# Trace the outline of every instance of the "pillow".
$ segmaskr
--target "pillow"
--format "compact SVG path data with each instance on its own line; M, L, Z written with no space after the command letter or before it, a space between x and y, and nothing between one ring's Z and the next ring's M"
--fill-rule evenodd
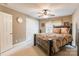
M61 34L69 34L69 28L61 28Z
M53 34L54 33L60 34L61 30L60 28L54 28L53 30Z

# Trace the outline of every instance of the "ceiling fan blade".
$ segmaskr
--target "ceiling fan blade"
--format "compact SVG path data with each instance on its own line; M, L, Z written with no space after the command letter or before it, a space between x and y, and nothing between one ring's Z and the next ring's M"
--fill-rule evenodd
M55 16L55 14L51 14L50 16Z
M55 14L48 14L48 16L55 16Z
M38 14L42 13L43 12L38 12Z
M40 15L37 17L42 17L44 15Z

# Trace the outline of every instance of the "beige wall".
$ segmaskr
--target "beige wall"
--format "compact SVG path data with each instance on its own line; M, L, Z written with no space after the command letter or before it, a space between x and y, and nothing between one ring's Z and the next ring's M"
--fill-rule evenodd
M41 28L42 32L45 32L45 27L42 27L41 25L42 23L46 24L48 22L57 23L55 22L60 22L62 25L64 22L68 22L72 23L72 16L70 15L71 16L66 16L60 17L49 19L40 20L40 30Z
M0 11L13 15L13 44L15 44L23 41L26 40L26 15L11 9L4 7L0 5ZM21 24L17 23L16 19L19 17L22 17L23 19L23 24L22 22Z

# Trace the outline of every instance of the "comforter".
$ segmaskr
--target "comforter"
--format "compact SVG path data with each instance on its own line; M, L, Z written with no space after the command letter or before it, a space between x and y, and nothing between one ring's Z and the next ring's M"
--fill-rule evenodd
M48 46L48 45L47 41L50 40L52 40L53 44L52 45L52 52L55 53L59 51L61 49L59 48L67 44L72 41L72 36L69 34L58 34L46 33L39 33L41 34L36 34L36 38L38 42L39 40L39 45L41 42L42 46Z

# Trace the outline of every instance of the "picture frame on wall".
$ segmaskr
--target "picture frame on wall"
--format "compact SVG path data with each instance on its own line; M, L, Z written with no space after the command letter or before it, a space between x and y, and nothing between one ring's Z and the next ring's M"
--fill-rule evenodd
M70 26L70 23L68 22L64 22L64 26Z
M45 23L41 23L41 27L44 27L45 25Z

